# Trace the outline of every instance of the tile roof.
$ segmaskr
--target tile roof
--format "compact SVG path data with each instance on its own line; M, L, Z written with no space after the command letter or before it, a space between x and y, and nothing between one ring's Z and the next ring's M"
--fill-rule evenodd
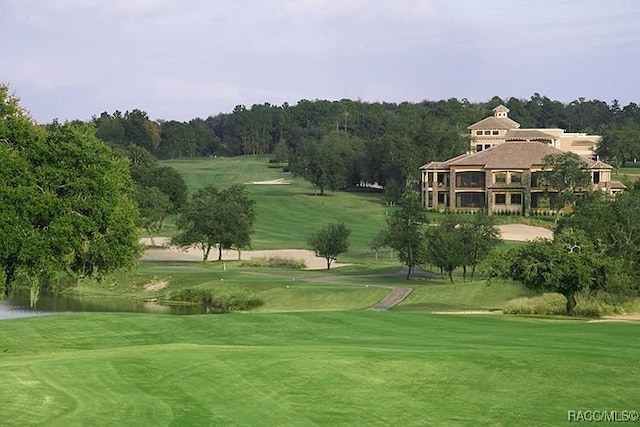
M495 129L512 129L519 128L520 124L511 119L507 117L498 117L492 116L483 119L467 127L470 130Z
M469 155L470 154L462 154L445 161L433 161L428 163L424 165L419 169L426 169L431 170L438 169L448 169L449 164L452 162L465 157Z
M432 170L447 169L451 166L477 166L488 169L528 169L535 165L542 165L544 156L551 154L562 154L566 152L544 143L537 142L511 141L497 145L479 152L463 154L445 161L440 162L436 161L425 164L419 169L428 170ZM611 169L612 167L602 161L581 157L590 169Z
M587 162L590 169L612 169L612 166L609 165L599 160L585 159L583 156L583 159Z
M527 169L534 165L541 165L544 156L550 154L563 154L564 152L560 150L543 143L537 142L507 142L502 144L496 145L488 149L456 159L450 162L448 166L478 166L489 169Z

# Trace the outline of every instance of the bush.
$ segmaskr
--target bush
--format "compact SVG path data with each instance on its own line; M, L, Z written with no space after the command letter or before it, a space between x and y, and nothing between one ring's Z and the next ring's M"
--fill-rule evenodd
M240 311L246 311L254 309L263 305L263 300L257 297L252 293L241 289L230 291L217 295L211 290L188 288L172 293L163 301L168 302L204 305L209 313L226 313Z
M601 294L594 296L580 294L576 296L577 302L575 309L575 316L596 318L606 316L640 312L640 299L624 299L613 295L605 294ZM518 298L508 301L503 308L503 313L508 314L531 315L566 315L566 300L562 295L555 293L547 293L537 296L525 298Z
M252 310L261 306L264 304L263 300L250 292L242 290L236 290L236 291L223 294L215 297L215 304L209 307L211 312L218 312L225 313Z
M562 295L555 293L547 293L538 296L518 298L508 301L503 308L503 313L508 314L533 315L559 315L566 314L566 300Z
M214 297L213 292L210 290L198 289L190 288L186 288L181 290L170 293L166 298L167 301L184 303L191 304L199 304L206 305L210 304Z
M247 267L266 267L270 268L293 269L303 269L307 267L304 261L300 260L296 260L285 258L274 257L272 258L256 258L243 262L240 266Z

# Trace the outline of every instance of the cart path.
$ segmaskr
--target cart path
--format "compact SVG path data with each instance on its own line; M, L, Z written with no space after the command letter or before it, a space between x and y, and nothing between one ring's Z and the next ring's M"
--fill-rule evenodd
M401 302L412 292L412 288L408 287L393 287L390 293L378 303L370 308L372 310L386 310L391 308L395 306Z

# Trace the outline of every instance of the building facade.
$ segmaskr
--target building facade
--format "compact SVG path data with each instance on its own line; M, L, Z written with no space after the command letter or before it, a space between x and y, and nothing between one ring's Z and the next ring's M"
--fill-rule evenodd
M503 106L494 108L494 114L468 127L471 132L469 152L443 162L431 162L421 167L422 195L425 207L439 210L484 209L490 212L511 212L527 215L534 210L551 210L557 193L545 186L541 178L543 159L547 154L560 154L567 151L579 154L591 172L591 187L612 194L625 188L622 184L611 180L611 166L592 158L599 140L598 136L579 133L567 133L560 129L520 129L520 125L508 117L509 110Z

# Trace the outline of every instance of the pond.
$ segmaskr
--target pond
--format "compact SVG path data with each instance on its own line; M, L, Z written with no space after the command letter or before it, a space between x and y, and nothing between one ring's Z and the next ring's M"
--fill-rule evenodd
M5 319L36 316L64 312L128 312L183 315L194 314L202 314L206 312L204 307L197 305L193 306L189 305L171 306L148 302L134 301L127 299L87 298L64 296L41 295L35 308L30 308L28 295L16 295L0 301L0 319Z

